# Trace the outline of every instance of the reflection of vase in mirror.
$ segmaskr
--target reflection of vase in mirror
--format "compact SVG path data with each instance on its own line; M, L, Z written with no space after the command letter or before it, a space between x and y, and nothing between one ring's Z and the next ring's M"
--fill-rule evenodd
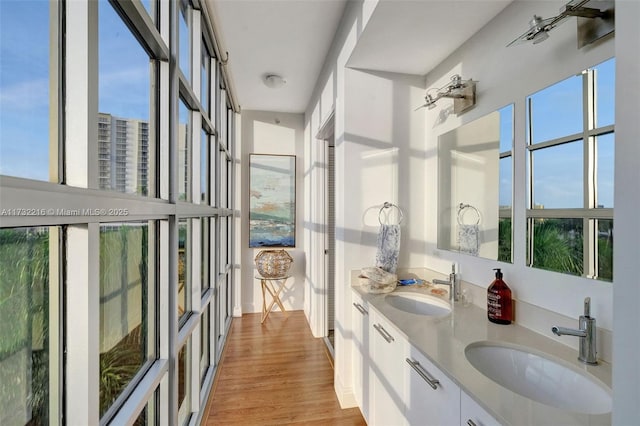
M439 136L438 143L439 184L438 199L438 248L455 251L492 260L511 262L512 170L513 119L513 104L500 109Z

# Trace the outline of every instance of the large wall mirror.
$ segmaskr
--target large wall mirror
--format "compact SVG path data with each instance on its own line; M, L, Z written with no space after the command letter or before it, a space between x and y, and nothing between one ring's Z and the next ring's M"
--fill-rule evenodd
M513 105L511 104L440 136L438 140L438 248L467 254L493 260L512 262L512 225L513 173L512 151L513 147Z

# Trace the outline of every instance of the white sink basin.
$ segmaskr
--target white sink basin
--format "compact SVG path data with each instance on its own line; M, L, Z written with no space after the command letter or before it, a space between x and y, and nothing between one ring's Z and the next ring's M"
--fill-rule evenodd
M470 344L465 348L465 356L473 366L490 379L516 393L541 403L570 411L588 414L602 414L610 412L612 408L611 390L599 380L565 361L519 346L501 343L483 341Z
M447 315L452 311L449 303L438 298L423 294L417 293L395 293L393 294L388 294L385 298L386 302L395 308L406 312L420 315L433 316L437 317Z

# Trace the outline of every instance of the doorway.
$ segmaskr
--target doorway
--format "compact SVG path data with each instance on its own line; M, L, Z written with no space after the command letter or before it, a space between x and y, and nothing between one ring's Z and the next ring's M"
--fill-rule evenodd
M320 252L316 258L320 263L321 288L320 299L318 306L321 310L319 317L321 321L321 332L332 358L334 354L335 294L335 157L334 114L332 113L321 128L316 137L317 141L321 144L316 151L322 166L316 186L320 191L318 192L319 220L323 226L322 234L318 240Z
M325 210L325 222L326 226L325 239L325 286L327 294L326 301L327 334L328 346L333 353L334 345L335 302L335 160L334 149L335 147L333 133L327 141L325 155L326 163L327 167L326 172Z

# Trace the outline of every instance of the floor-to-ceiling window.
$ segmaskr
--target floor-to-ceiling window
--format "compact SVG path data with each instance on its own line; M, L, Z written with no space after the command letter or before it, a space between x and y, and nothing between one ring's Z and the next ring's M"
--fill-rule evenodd
M79 2L41 2L0 2L0 49L2 68L0 75L0 361L0 424L196 424L203 410L231 319L234 187L235 113L208 15L201 2L151 0Z

